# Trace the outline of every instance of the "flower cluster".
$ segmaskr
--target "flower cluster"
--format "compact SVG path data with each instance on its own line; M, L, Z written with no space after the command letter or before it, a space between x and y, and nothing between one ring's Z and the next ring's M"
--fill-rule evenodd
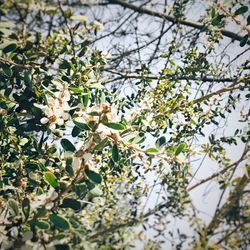
M96 131L102 139L106 138L107 136L112 138L117 141L120 141L120 135L118 131L109 127L108 127L104 124L108 123L113 122L111 123L118 122L119 120L117 114L117 108L113 107L106 103L102 103L88 108L85 110L79 112L78 115L79 115L76 119L76 121L87 124L90 122L94 123L96 127Z
M50 187L50 188L47 193L44 193L40 195L36 196L35 200L30 204L31 211L33 211L37 209L37 208L42 206L45 205L45 207L48 211L49 210L53 208L53 202L58 196L58 194L53 187Z
M35 104L35 106L41 109L45 115L45 117L41 118L40 122L43 124L49 124L49 128L53 131L56 127L56 125L62 126L64 123L64 121L68 120L70 116L68 112L70 109L68 102L70 99L70 93L66 87L62 86L59 91L58 91L54 93L54 97L49 96L47 99L48 103L48 105Z

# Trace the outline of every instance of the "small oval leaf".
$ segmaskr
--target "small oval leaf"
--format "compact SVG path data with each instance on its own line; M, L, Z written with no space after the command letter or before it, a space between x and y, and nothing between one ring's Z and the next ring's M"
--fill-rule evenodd
M73 122L79 129L84 130L90 130L89 126L87 124L79 122L75 120L73 120Z
M76 150L74 146L69 140L64 138L64 139L61 140L61 144L64 150L67 151L74 152Z
M241 47L245 46L248 40L248 34L247 34L241 39L240 44Z
M25 197L22 202L22 210L24 215L26 219L29 217L30 209L30 201L29 199Z
M68 220L61 216L54 214L50 214L49 217L50 220L54 225L56 227L59 229L66 230L70 228L70 225Z
M244 14L244 13L248 11L248 7L246 6L241 6L240 8L236 10L234 14L235 16Z
M84 22L87 22L87 17L83 15L74 15L70 17L70 19Z
M78 201L74 199L70 198L65 198L63 201L63 202L60 207L65 208L70 208L76 210L82 209L81 208L81 203Z
M146 150L146 153L158 153L159 151L155 148L150 148Z
M116 144L114 144L114 146L112 148L112 159L115 161L113 162L117 162L119 159L119 152L118 148Z
M11 67L9 65L3 64L2 63L1 67L4 73L7 77L11 77L13 73Z
M117 130L124 130L125 128L125 126L123 124L119 123L105 123L107 124L103 124L110 128Z
M102 178L101 175L94 171L87 169L85 169L85 172L88 178L94 182L98 184L100 184L102 182Z
M49 172L45 172L44 175L45 180L53 187L55 188L58 187L58 182L56 177L53 173Z
M16 50L17 49L17 45L14 43L7 45L3 50L4 53L8 53Z
M17 216L19 213L18 204L14 199L10 199L9 198L8 203L9 210L12 216Z
M72 157L68 157L66 160L66 165L65 169L69 176L73 177L74 175L74 171L72 166L73 160L73 158Z
M99 151L100 151L106 146L108 142L108 138L103 139L98 145L97 143L96 147L94 149L94 150Z
M163 136L161 136L161 137L157 139L156 143L156 147L159 148L160 148L165 145L166 141L166 138Z
M182 152L183 152L186 146L186 144L184 143L180 143L182 144L179 144L175 152L175 154L176 156L180 154Z
M247 20L247 25L250 25L250 15L248 15Z
M87 108L89 103L90 96L89 93L84 93L84 95L82 97L83 103L85 108Z
M75 126L74 127L72 130L71 134L73 137L77 137L81 132L82 131L79 127Z
M37 228L45 230L50 228L49 222L48 224L47 222L40 220L42 221L36 221L34 224Z

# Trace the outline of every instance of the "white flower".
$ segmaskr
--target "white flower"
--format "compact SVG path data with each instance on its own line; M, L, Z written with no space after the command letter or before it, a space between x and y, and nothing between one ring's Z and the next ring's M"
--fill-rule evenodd
M146 97L145 99L140 102L139 106L142 112L143 111L151 111L153 105L153 101L155 101L150 97Z
M63 87L61 87L60 91L55 92L54 94L55 98L51 96L47 98L48 102L48 106L37 104L34 105L39 108L44 112L45 116L45 117L41 118L40 123L45 124L49 123L49 125L50 129L54 130L56 127L56 125L62 126L63 125L65 120L68 120L70 116L68 112L70 109L68 102L70 99L70 94L68 90Z
M102 51L101 55L102 59L110 58L110 54L106 51Z
M182 153L178 154L180 155L175 156L175 159L177 163L182 164L186 163L185 155Z
M111 137L117 141L120 141L121 139L119 132L119 131L108 127L103 124L99 124L98 128L97 128L96 132L98 132L101 138L101 139L105 139L107 136Z
M102 30L103 28L103 24L97 21L93 21L92 24L93 27L98 31Z
M58 194L53 187L50 187L50 188L48 192L37 196L35 200L30 205L31 211L32 211L41 206L45 205L45 207L48 211L49 210L53 208L53 202L58 196Z
M82 165L81 164L83 158L86 162L91 161L92 157L93 156L89 153L88 153L84 151L88 150L92 143L92 138L91 138L87 142L81 141L77 143L76 148L76 153L74 155L72 164L72 168L75 170L80 169L78 168Z

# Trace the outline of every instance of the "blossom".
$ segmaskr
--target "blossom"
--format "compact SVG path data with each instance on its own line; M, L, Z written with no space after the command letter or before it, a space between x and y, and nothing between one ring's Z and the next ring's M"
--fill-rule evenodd
M96 126L95 131L97 133L98 133L101 139L105 139L108 136L112 138L117 141L121 140L120 136L119 131L108 127L104 124L119 122L119 120L117 114L117 109L113 106L107 103L103 103L90 107L89 107L78 112L78 117L74 120L80 123L84 123L87 124L90 122L94 122Z
M102 51L101 54L102 59L106 59L110 58L110 56L109 52L105 51Z
M76 150L75 155L74 153L72 164L72 168L75 170L79 169L80 165L81 167L82 159L83 159L87 162L92 160L92 154L91 154L86 151L91 147L92 143L92 138L86 142L82 141L78 142L76 146L75 145Z
M141 101L139 105L139 107L141 110L142 111L150 111L152 110L153 102L154 102L153 98L149 97L147 97Z
M55 98L51 96L47 98L48 100L48 106L37 104L35 104L35 106L41 109L45 115L45 117L41 118L40 123L45 124L49 123L49 128L53 130L56 128L56 125L62 126L63 125L65 120L68 120L70 115L67 111L71 110L70 109L68 102L70 99L70 94L68 90L63 87L62 89L62 86L60 90L55 92L54 94Z
M118 121L117 113L117 109L109 104L107 103L100 103L102 104L98 104L91 107L89 107L78 112L79 117L75 119L79 120L79 122L83 121L86 123L90 122L88 121L93 121L98 122L100 116L104 115L105 114L108 120L114 122Z
M48 211L49 210L53 208L53 202L58 196L58 194L53 187L50 187L49 191L48 192L37 196L35 200L32 203L31 201L30 207L32 211L41 206L45 205L45 207Z
M99 134L101 138L102 139L106 138L108 136L112 137L114 140L118 141L122 140L121 139L119 132L119 131L116 130L108 127L103 124L99 124L98 128L97 128L96 132L99 133Z
M103 28L103 24L97 21L94 21L91 23L94 28L98 31L102 30Z

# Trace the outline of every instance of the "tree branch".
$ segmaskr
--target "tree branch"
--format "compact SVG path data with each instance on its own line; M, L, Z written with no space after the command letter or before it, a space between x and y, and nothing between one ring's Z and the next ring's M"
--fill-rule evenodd
M163 13L153 10L143 7L139 7L133 4L126 2L122 0L109 0L109 3L119 5L125 8L127 8L139 12L137 13L145 14L153 16L164 19L170 22L175 23L177 22L177 20L173 17ZM208 27L206 25L190 20L187 19L183 20L178 20L178 23L182 24L183 25L201 30L206 30ZM239 41L244 37L233 32L228 30L222 29L221 31L222 35L223 35L234 40L237 40Z
M27 69L32 67L32 66L25 64L18 64L13 61L9 60L6 59L0 56L0 61L4 62L2 63L7 63L7 64L15 66L20 68L24 68Z
M108 83L123 79L145 79L145 78L153 80L158 80L161 78L168 78L172 80L187 80L194 81L213 82L235 82L239 80L236 78L232 78L228 77L222 78L216 77L210 76L212 77L207 76L198 78L199 77L187 76L179 76L175 74L164 74L163 76L151 75L141 75L134 73L123 73L111 70L105 70L108 72L119 75L119 76L109 80L105 82Z
M235 166L239 165L245 158L245 157L249 150L249 148L247 148L243 153L239 160L222 169L222 170L204 179L203 179L199 182L195 184L189 188L188 187L188 191L190 191L199 186L209 181L210 180L211 180L222 174L223 174L228 170Z

